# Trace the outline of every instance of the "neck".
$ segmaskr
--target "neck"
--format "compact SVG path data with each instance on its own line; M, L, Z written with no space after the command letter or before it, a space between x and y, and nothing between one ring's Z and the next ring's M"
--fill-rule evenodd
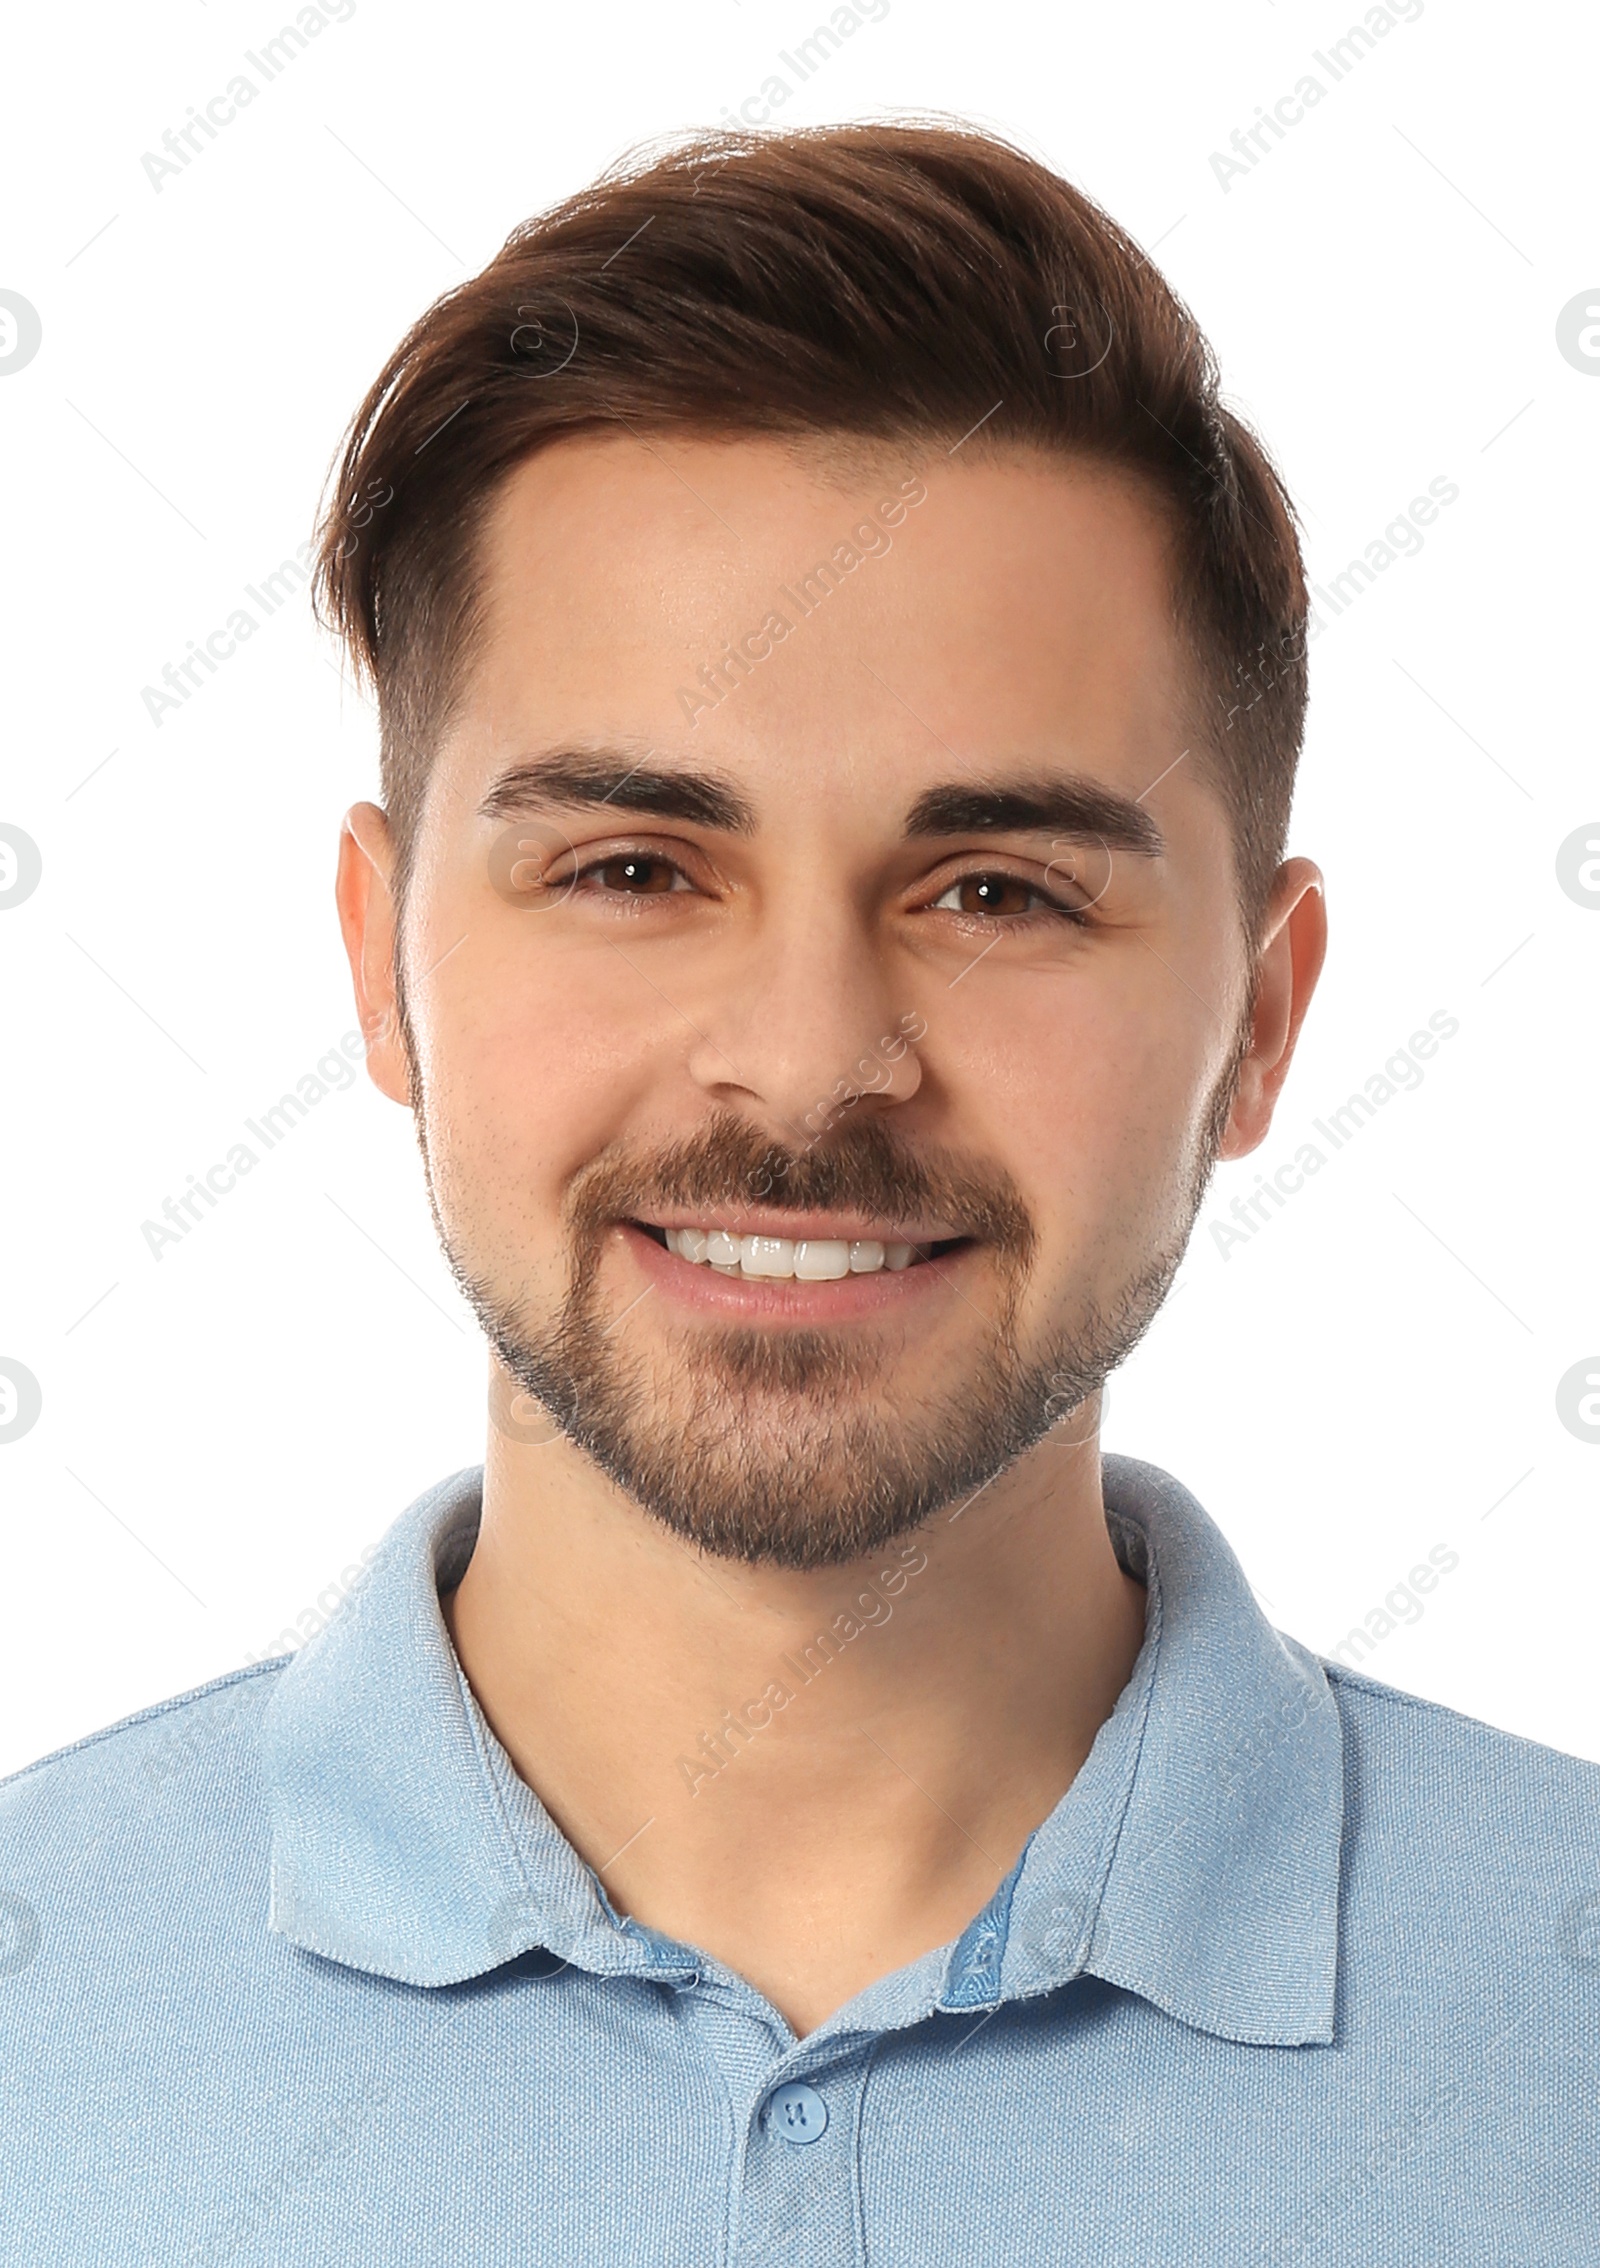
M1117 1565L1105 1524L1093 1405L1078 1414L1075 1444L1043 1444L967 1503L937 1514L916 1533L851 1567L803 1572L711 1559L648 1518L564 1441L529 1449L490 1435L479 1543L445 1614L460 1661L497 1739L622 1912L709 1952L746 1977L802 2035L874 1979L961 1934L1070 1784L1129 1675L1144 1634L1145 1591Z

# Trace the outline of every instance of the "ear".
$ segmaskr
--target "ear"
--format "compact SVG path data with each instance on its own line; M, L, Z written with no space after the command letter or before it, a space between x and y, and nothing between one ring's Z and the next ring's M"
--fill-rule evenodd
M1296 857L1279 868L1270 895L1259 954L1259 979L1249 1047L1218 1156L1225 1160L1240 1157L1257 1148L1266 1135L1326 953L1327 931L1323 877L1311 861Z
M360 1027L367 1044L367 1071L381 1092L400 1104L410 1106L410 1082L395 990L394 959L396 916L392 887L396 849L386 816L379 807L364 801L347 812L340 835L335 893L343 939L350 966Z

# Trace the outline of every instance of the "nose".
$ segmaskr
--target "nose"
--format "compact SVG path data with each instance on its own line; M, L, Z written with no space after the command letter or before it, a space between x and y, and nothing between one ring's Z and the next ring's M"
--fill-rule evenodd
M915 1043L928 1029L910 997L898 998L891 974L865 925L844 907L825 914L813 906L785 915L774 910L719 977L717 993L695 1020L699 1034L689 1058L690 1075L714 1100L741 1110L775 1139L800 1147L819 1137L844 1114L867 1110L880 1114L911 1099L924 1076Z

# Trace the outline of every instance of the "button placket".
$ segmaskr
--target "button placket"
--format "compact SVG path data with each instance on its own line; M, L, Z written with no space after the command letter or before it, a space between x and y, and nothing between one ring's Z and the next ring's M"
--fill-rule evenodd
M855 2144L858 2105L870 2053L865 2047L800 2077L782 2080L769 2087L752 2111L746 2145L739 2231L732 2259L737 2268L855 2268L858 2258L858 2173Z

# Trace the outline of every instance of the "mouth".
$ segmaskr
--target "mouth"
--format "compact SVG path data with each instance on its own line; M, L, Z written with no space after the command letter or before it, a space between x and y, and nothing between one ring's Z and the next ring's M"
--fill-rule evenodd
M625 1224L691 1266L708 1268L718 1275L771 1282L832 1283L849 1278L903 1272L958 1251L975 1240L961 1236L917 1239L889 1234L823 1233L825 1223L814 1234L738 1233L711 1225L671 1225L638 1220Z
M953 1273L963 1273L984 1247L977 1237L944 1233L952 1224L780 1213L763 1207L759 1213L741 1212L738 1230L680 1213L670 1220L623 1219L615 1230L649 1284L686 1316L761 1325L843 1325L910 1313L946 1293Z

